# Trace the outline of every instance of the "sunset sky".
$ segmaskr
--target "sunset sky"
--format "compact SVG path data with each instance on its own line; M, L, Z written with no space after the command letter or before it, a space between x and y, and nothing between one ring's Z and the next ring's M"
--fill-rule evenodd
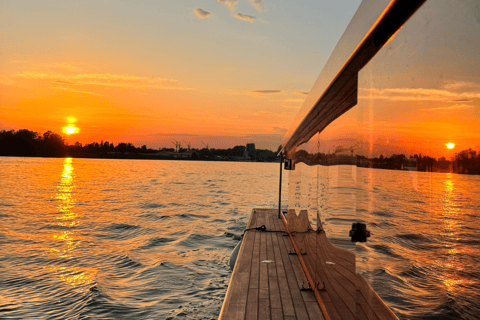
M117 143L122 141L150 147L171 147L171 139L191 142L193 147L203 147L201 140L215 149L253 142L260 148L276 149L286 131L358 6L361 0L323 1L251 0L113 1L2 1L0 6L0 130L27 129L43 133L48 130L62 134L62 127L73 125L79 129L78 133L65 136L68 142L88 143L102 140Z
M354 147L356 154L372 156L399 154L411 155L416 154L450 158L456 153L471 148L480 152L480 23L480 1L449 1L439 0L426 2L383 48L358 74L358 104L334 122L317 138L303 148L316 149L319 142L321 151L328 152L336 147ZM369 0L362 2L359 9L331 57L346 55L338 64L333 59L334 71L327 77L320 77L311 91L320 93L354 49L351 45L353 37L360 40L372 24L363 25L372 16L376 18L379 14L374 12L381 1L385 6L389 1ZM315 102L315 94L307 99L300 113L305 115ZM324 68L328 70L332 60ZM337 50L343 47L347 50Z

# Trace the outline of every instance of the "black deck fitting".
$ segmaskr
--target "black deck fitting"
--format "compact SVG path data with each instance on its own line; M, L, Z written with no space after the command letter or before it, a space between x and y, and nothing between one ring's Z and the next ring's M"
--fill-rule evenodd
M367 238L370 237L370 231L368 231L365 224L363 223L352 223L352 228L349 233L352 242L367 242Z

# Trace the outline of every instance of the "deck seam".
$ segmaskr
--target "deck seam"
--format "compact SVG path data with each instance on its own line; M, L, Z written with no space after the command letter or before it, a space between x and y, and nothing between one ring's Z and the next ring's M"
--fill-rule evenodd
M282 262L283 272L284 270L285 276L285 281L288 288L288 295L292 303L293 309L295 314L295 318L297 318L296 313L295 307L293 301L292 295L291 288L287 279L287 271L285 267L285 263L283 260L282 254L281 253L280 242L278 238L279 237L278 234L276 236L278 245L278 249L280 252L280 259ZM276 227L275 229L278 230L280 230L278 224L277 225L275 219L271 218L273 223Z
M275 264L277 285L279 289L279 299L282 310L283 316L284 314L284 302L282 298L282 296L280 292L281 291L280 288L281 288L279 278L281 277L280 276L278 272L277 256L274 249L274 236L275 236L272 232L270 235L272 242L272 251L274 259ZM274 224L271 216L268 217L270 224L273 227Z
M317 302L325 319L326 320L331 320L331 318L328 312L327 311L325 303L322 298L320 294L316 288L314 283L313 291L315 295ZM284 215L282 213L281 217L282 221L291 241L294 248L297 253L297 255L301 254L296 246L291 233L289 232L287 224L287 221ZM299 256L299 259L306 275L309 280L310 284L310 286L312 281L310 281L312 278L301 256Z
M343 304L347 309L349 314L354 318L354 311L353 313L343 299L342 299L340 294L335 288L339 286L343 287L338 283L336 278L332 276L332 275L326 262L326 257L325 252L323 247L316 244L320 251L320 255L324 258L319 260L322 266L322 269L326 279L325 284L327 294L332 298L333 306L339 316L343 319L346 315L342 306Z
M379 297L364 278L357 274L358 279L352 277L349 271L352 266L353 258L348 255L348 251L331 245L325 234L312 233L300 234L296 237L289 232L285 217L278 220L275 209L255 209L252 214L247 225L247 230L263 225L267 228L266 232L255 230L246 232L220 314L220 319L225 320L281 319L285 320L322 319L330 320L351 319L367 320L380 319L398 319ZM315 280L324 282L326 290L321 291L317 288L313 288L313 292L300 291L306 278L312 285ZM297 253L296 257L288 254L292 246ZM298 221L292 221L292 230L299 226ZM300 248L306 250L307 256L301 256ZM281 234L287 231L288 240ZM326 263L330 261L336 264Z
M283 241L285 251L287 254L285 257L283 253L282 255L282 259L284 263L283 266L284 264L285 273L287 274L286 266L285 268L286 263L291 263L290 259L288 258L287 245L290 240L291 243L291 238L288 238L288 240L283 238L283 235L281 241ZM301 303L304 308L307 315L308 317L308 313L306 305L304 300L302 296ZM297 308L294 308L295 314L297 319L299 318ZM289 290L292 296L292 289L288 280L287 282L288 287L289 285ZM279 230L280 230L280 224L278 220L275 220L276 224ZM292 271L295 276L296 276L294 271L292 265ZM283 258L287 258L287 261L283 260ZM295 288L295 290L299 289L301 288ZM298 255L297 254L297 259L299 259ZM293 296L292 298L292 303L293 301ZM295 302L294 305L295 307Z
M252 250L251 252L250 263L249 273L247 289L247 297L245 306L244 319L247 320L247 312L249 303L250 291L250 285L253 267L253 263L254 251L256 240L256 233L253 233L253 242L251 246ZM253 210L252 217L254 217L254 221L250 221L252 225L257 225L258 215L259 214L254 211ZM258 317L258 312L257 315Z

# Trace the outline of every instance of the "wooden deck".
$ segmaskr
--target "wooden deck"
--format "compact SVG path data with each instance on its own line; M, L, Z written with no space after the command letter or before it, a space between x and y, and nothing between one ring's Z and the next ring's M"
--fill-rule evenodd
M254 209L246 229L251 229L265 225L266 231L251 230L246 232L229 285L219 319L364 319L398 319L394 315L362 277L355 273L355 255L347 250L337 248L330 243L323 231L313 232L309 230L308 214L302 211L298 216L293 210L287 214L288 222L282 215L282 219L278 219L278 211L274 209ZM313 290L305 291L301 289L310 285Z
M246 231L243 241L231 279L219 319L324 319L313 292L300 290L304 281L307 286L307 280L297 255L289 255L289 250L294 250L291 240L281 232L268 232L269 231L286 231L284 224L277 216L277 211L273 209L255 209L251 216L247 229L266 225L267 232L255 231Z

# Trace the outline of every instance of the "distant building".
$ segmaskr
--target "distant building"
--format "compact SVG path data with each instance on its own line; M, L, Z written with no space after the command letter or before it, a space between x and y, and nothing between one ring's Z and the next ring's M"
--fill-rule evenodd
M249 152L253 152L257 149L255 149L255 144L253 143L248 143L246 146L246 151Z

